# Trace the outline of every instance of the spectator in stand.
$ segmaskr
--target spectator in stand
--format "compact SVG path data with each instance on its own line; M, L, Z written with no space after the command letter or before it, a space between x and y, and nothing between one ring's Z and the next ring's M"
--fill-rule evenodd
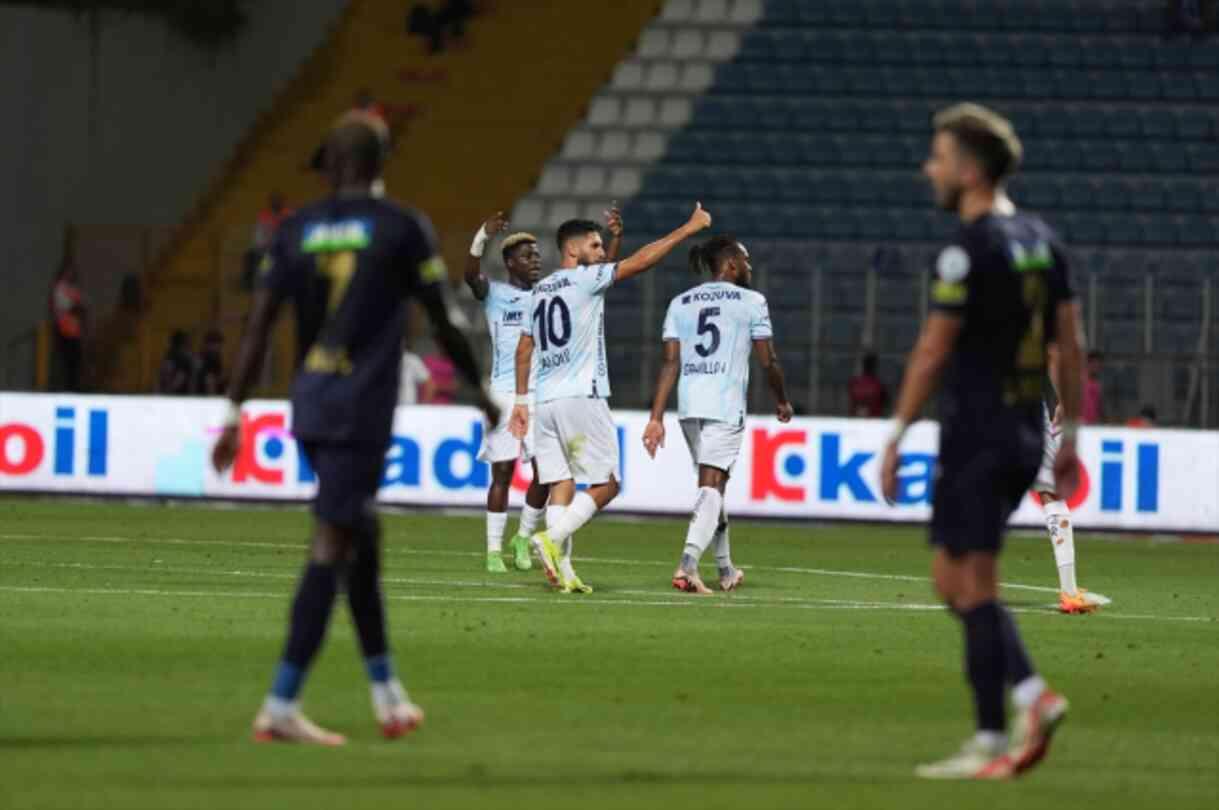
M64 258L54 281L50 298L50 311L55 342L55 353L61 369L61 390L76 392L81 390L83 348L82 343L87 312L79 285L78 271L72 256L69 252Z
M474 15L476 10L472 0L448 0L435 12L425 3L415 3L408 14L407 21L408 34L420 36L427 41L432 54L441 53L451 42L459 42L464 38L467 21Z
M875 353L869 352L863 357L861 373L852 377L847 384L850 404L850 416L861 418L883 418L887 412L889 401L889 392L877 375L878 359Z
M404 347L401 364L398 405L428 404L432 399L435 386L430 372L423 360L408 347Z
M222 394L227 388L227 380L223 366L223 334L217 329L212 328L206 333L202 350L194 378L193 392L198 395L215 396Z
M171 335L168 350L159 370L157 392L164 395L190 395L196 367L195 359L191 351L189 334L182 330L176 330Z
M1143 407L1136 416L1130 419L1126 424L1127 427L1138 428L1149 428L1157 426L1157 412L1153 405L1148 404Z
M386 109L382 104L376 101L370 89L366 87L360 89L356 96L352 110L366 113L380 119L388 128L389 122Z
M434 385L431 397L426 400L429 404L442 405L450 405L455 404L458 386L456 370L454 364L449 360L448 356L438 351L434 351L424 356L423 361L429 371Z
M272 191L269 196L267 205L258 215L254 234L253 247L260 255L269 250L271 243L280 224L294 212L286 207L283 195L280 191Z
M1103 392L1101 378L1103 357L1101 352L1093 350L1088 353L1086 369L1081 401L1081 423L1086 424L1100 424L1104 422Z

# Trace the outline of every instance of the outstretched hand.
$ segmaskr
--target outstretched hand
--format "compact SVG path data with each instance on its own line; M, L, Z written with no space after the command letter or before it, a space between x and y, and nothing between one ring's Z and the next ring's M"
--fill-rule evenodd
M486 220L483 226L488 236L493 236L507 229L509 223L505 215L502 211L498 211Z
M651 458L655 458L656 450L664 446L665 436L665 429L662 422L655 420L651 420L646 426L644 430L642 440L646 450Z
M695 233L710 227L712 223L711 215L702 207L701 202L696 202L695 209L687 223L694 228Z
M607 228L613 237L620 238L623 234L624 230L624 226L621 214L616 201L612 203L610 208L603 212L605 219Z
M239 428L235 425L231 425L224 428L219 439L213 448L212 455L212 466L217 473L222 474L232 466L240 449L240 435Z

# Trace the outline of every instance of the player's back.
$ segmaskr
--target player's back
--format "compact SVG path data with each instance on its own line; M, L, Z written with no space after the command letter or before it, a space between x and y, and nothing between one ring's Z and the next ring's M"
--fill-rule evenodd
M704 418L739 423L745 416L752 340L772 338L772 332L766 300L762 294L729 282L711 281L697 286L675 297L669 305L663 330L663 339L680 341L680 375L678 387L679 417L684 418Z
M616 264L598 264L557 270L534 285L529 319L522 331L532 336L535 348L536 398L538 403L564 398L581 397L608 398L610 394L604 334L604 293L613 282Z
M423 215L371 197L332 197L299 210L279 227L264 283L275 293L291 299L296 311L299 363L293 386L293 432L301 439L384 442L389 438L396 399L403 337L406 325L404 298L444 279L444 264L437 258L431 225Z
M1067 263L1057 236L1039 217L1022 213L991 214L963 226L956 242L944 250L937 261L937 281L933 291L933 303L938 310L957 313L963 318L961 331L944 377L941 418L947 430L985 433L1013 418L1023 424L1039 427L1042 416L1047 342L1053 339L1057 304L1071 297Z

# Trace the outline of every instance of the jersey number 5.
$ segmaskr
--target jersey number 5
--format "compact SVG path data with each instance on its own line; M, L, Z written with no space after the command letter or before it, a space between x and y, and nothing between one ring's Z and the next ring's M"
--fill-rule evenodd
M551 345L559 349L569 342L572 332L570 311L563 299L557 297L550 300L548 305L546 299L539 302L532 315L535 326L534 331L542 350L547 352Z
M705 335L710 335L710 342L708 346L700 342L694 347L698 355L705 358L713 354L718 350L721 340L721 332L719 327L710 320L719 315L720 311L719 307L707 307L700 310L697 328L697 333L701 340Z

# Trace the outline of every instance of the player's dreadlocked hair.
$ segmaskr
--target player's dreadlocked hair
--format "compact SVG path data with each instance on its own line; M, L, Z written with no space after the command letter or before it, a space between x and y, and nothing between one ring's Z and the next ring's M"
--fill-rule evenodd
M739 254L740 250L739 242L734 236L720 235L711 238L702 244L694 246L690 251L689 266L691 271L696 275L707 273L713 276L724 261Z
M962 147L978 160L992 184L998 185L1016 171L1022 159L1023 147L1010 122L998 113L980 105L969 103L963 103L946 108L935 115L933 122L935 130L951 133Z

